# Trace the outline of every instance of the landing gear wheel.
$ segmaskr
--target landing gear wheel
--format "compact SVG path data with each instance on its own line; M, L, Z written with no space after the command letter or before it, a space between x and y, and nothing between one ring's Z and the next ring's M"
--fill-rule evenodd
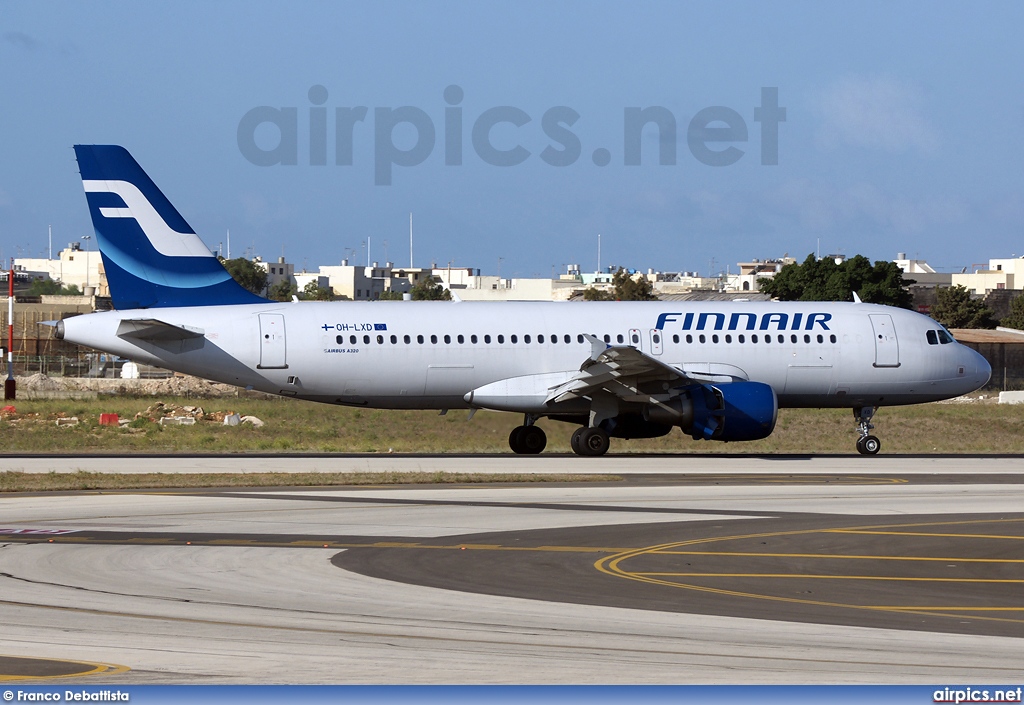
M579 438L577 444L581 455L594 457L603 455L608 451L610 443L607 433L602 428L584 428L579 433Z
M874 436L869 435L858 439L857 444L856 443L858 452L862 454L877 454L880 450L880 440Z
M525 453L521 440L522 432L527 428L524 426L518 426L511 431L508 439L509 445L512 451L517 454L521 454Z
M570 445L573 452L578 455L583 455L580 445L580 436L588 427L581 427L572 434L570 441Z
M542 429L536 426L520 426L513 429L509 437L509 445L513 452L517 454L538 454L543 451L546 445L546 435Z
M522 428L519 438L522 450L521 452L525 454L538 454L542 452L546 445L546 435L542 429L536 426L527 426Z

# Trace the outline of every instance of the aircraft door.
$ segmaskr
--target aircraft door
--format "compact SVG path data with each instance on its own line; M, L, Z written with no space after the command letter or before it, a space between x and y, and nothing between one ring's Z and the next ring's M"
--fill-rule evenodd
M889 314L870 314L869 316L873 330L875 346L875 367L900 367L898 342L892 318Z
M260 361L257 369L280 369L287 368L286 355L286 344L284 314L272 313L259 314L260 332Z
M661 355L663 351L663 330L651 329L650 332L651 353L654 355Z
M639 329L630 329L628 336L628 344L633 347L639 350L644 350L643 338Z

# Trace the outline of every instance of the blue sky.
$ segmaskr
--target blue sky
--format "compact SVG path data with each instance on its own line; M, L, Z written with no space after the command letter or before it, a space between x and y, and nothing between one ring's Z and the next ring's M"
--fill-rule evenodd
M1024 41L1024 5L1019 3L761 2L272 3L268 2L37 3L6 0L0 6L0 258L45 254L49 224L56 247L92 232L71 145L113 143L128 148L208 245L215 249L230 228L233 256L250 247L266 259L284 254L301 267L367 258L363 243L370 238L372 259L408 265L408 213L415 212L415 265L474 266L508 276L545 276L571 262L595 269L597 234L602 234L602 263L644 269L718 271L746 260L821 251L889 260L902 250L948 272L993 257L1024 255ZM256 107L295 108L297 164L257 166L240 147L239 124ZM711 105L734 111L748 137L707 147L742 151L731 165L710 166L694 156L686 139L692 119ZM640 165L625 165L625 109L662 107L676 120L675 165L659 165L659 137L654 124L643 129ZM472 129L493 107L512 106L530 119L524 124L496 123L487 137L495 150L525 149L529 156L515 166L494 166L473 148ZM762 164L761 124L754 119L763 88L776 88L787 118L778 125L778 165ZM335 108L367 107L352 131L352 165L335 163ZM412 124L385 125L377 109L419 108L435 130L432 150ZM326 166L310 164L311 89L326 114ZM421 140L420 164L392 167L390 185L380 185L377 160L413 147ZM445 89L459 86L462 129L447 134ZM252 143L270 153L281 140L277 126L265 122L249 132ZM562 105L580 116L560 132L544 129L544 113ZM555 167L540 157L546 147L559 152L576 139L580 157ZM450 135L461 135L462 164L445 165ZM607 149L608 165L594 163L597 149Z

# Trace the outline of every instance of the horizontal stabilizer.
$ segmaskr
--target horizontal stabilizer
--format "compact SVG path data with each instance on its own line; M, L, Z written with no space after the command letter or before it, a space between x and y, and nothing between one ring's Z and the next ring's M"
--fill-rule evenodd
M120 338L132 338L149 341L161 341L184 340L204 337L205 333L203 329L187 326L181 326L168 323L152 318L144 319L121 319L116 334Z

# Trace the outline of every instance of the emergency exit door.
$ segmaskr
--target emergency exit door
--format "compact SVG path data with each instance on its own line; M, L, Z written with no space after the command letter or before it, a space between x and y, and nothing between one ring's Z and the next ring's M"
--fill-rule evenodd
M260 356L259 369L275 369L287 368L286 349L285 323L283 314L269 313L259 314L260 340Z

